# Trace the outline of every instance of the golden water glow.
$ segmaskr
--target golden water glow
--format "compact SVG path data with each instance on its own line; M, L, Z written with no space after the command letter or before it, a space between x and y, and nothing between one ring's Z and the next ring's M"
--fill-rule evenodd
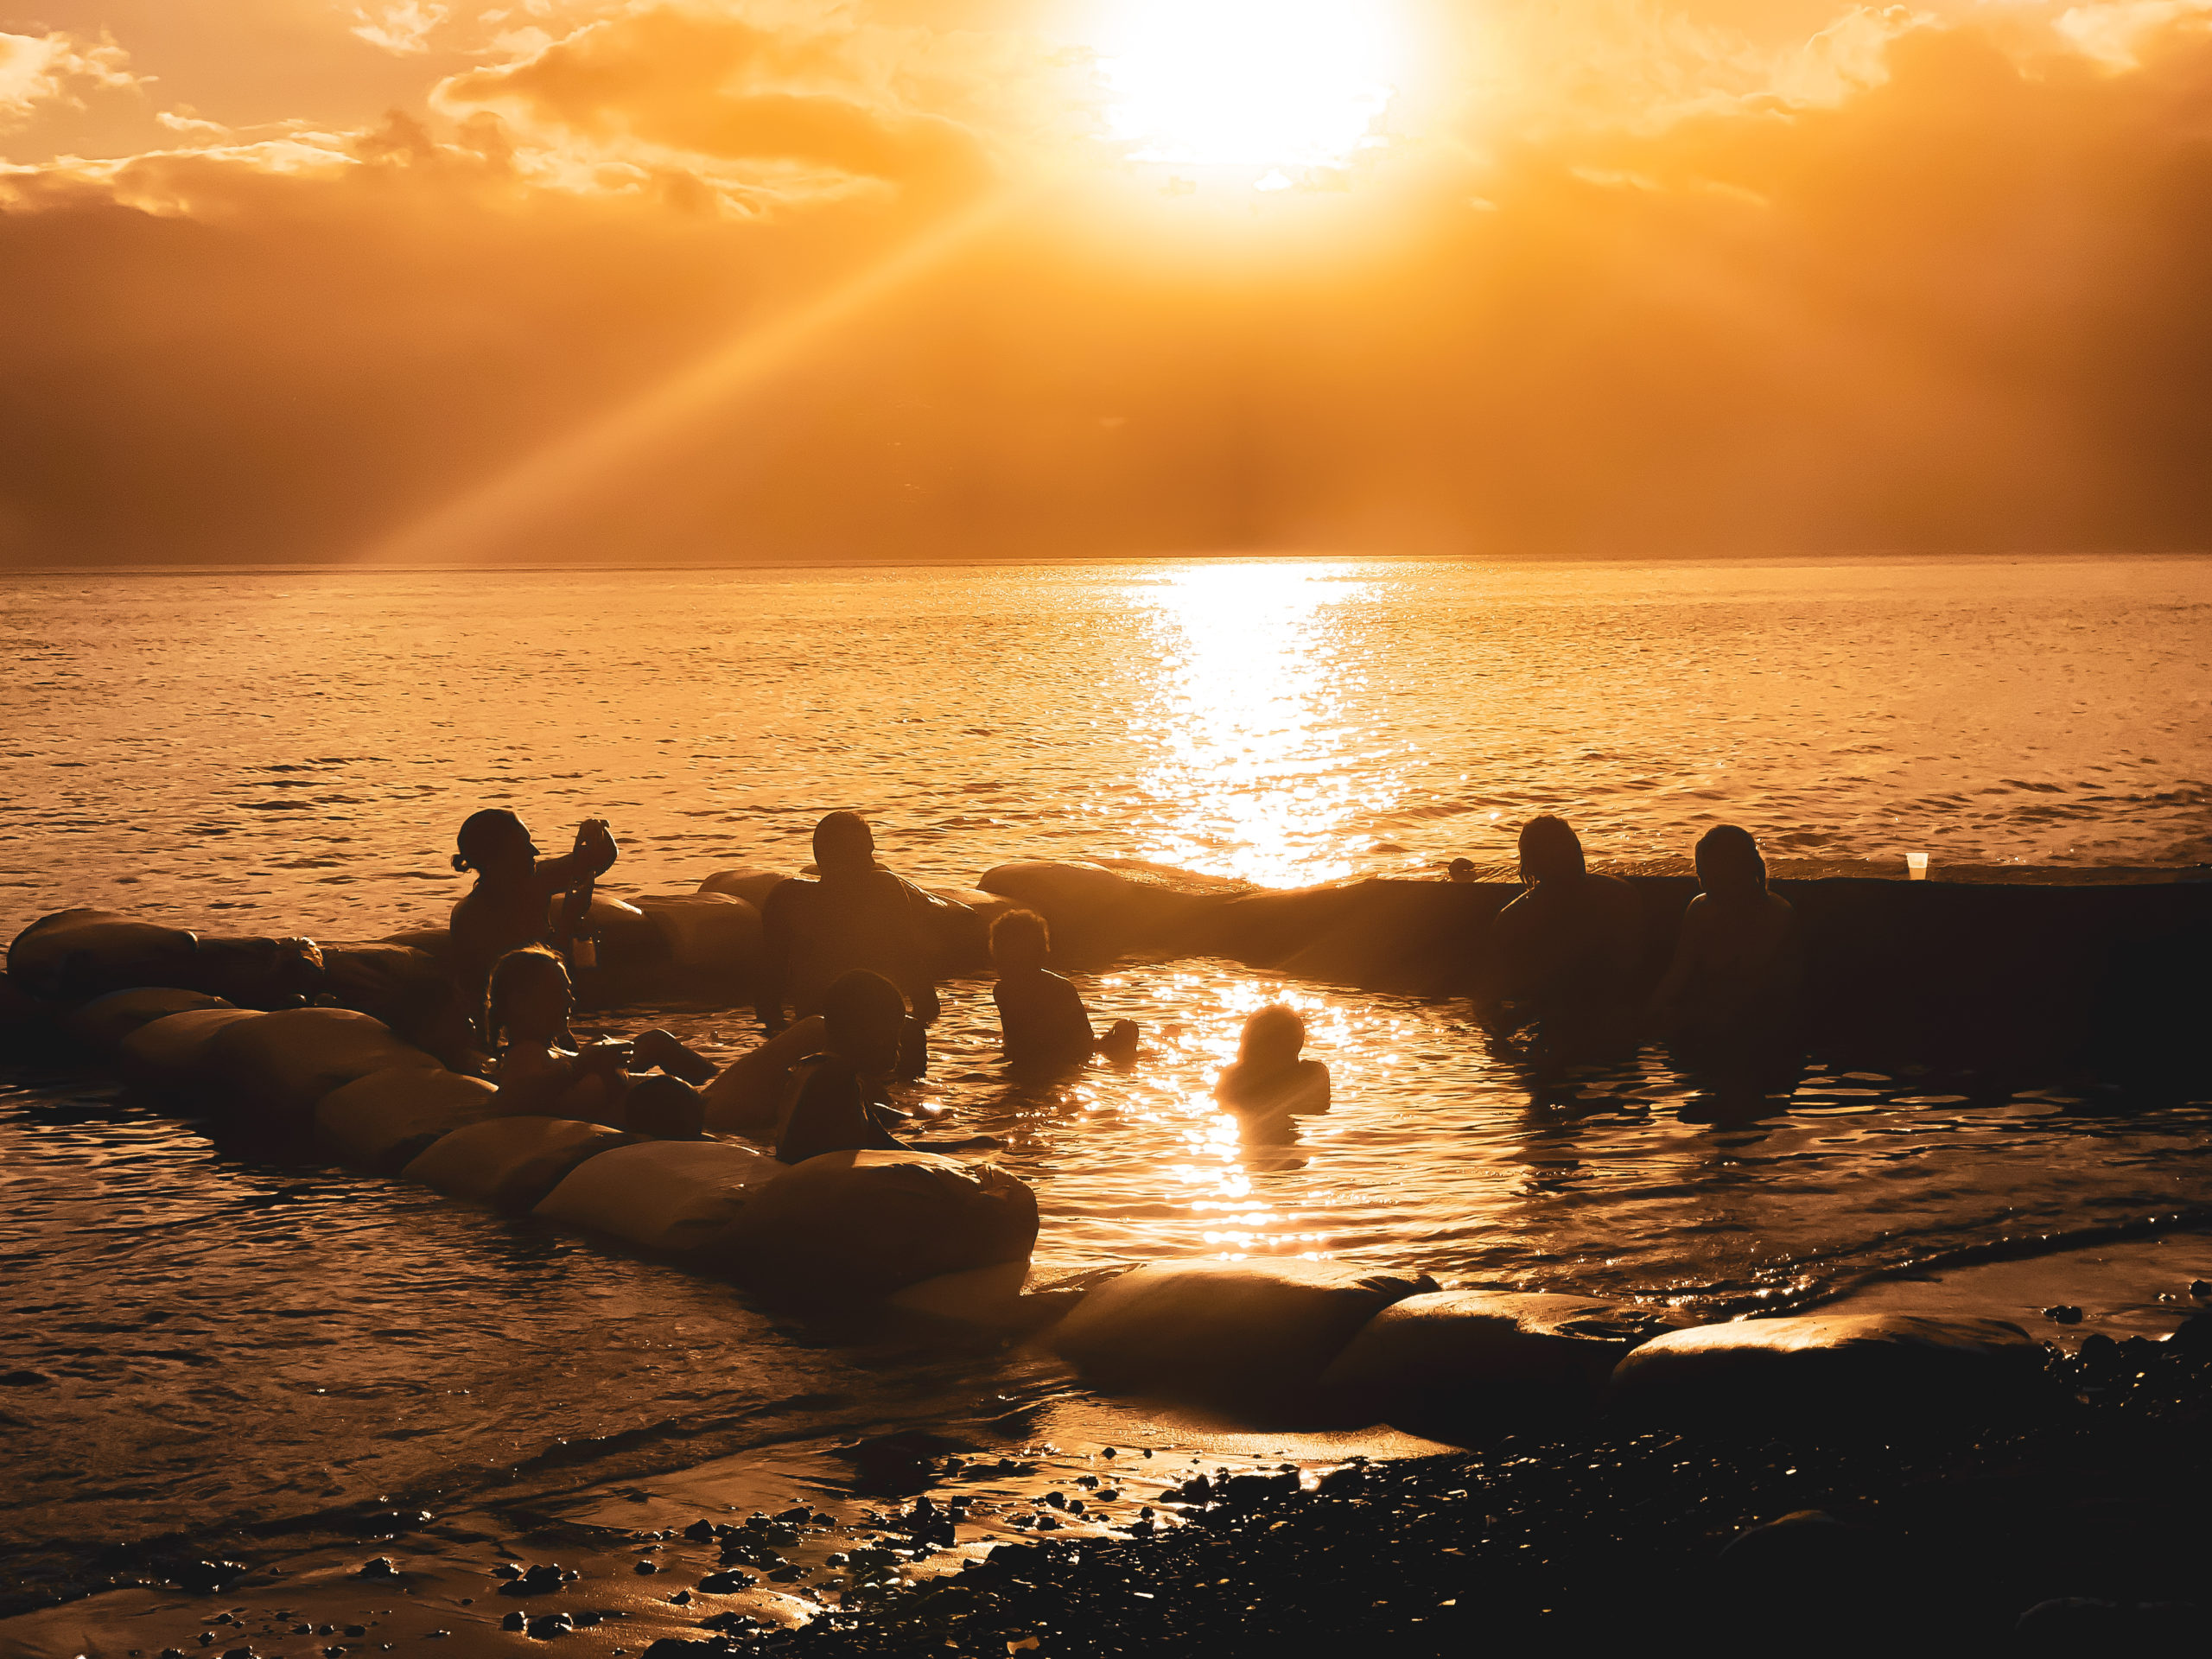
M1165 657L1157 689L1134 728L1158 757L1142 785L1171 816L1152 825L1146 855L1182 868L1236 876L1270 887L1295 887L1349 875L1356 868L1348 833L1357 816L1388 806L1387 779L1356 777L1344 760L1358 735L1345 733L1338 711L1355 670L1340 658L1335 612L1369 586L1342 564L1236 561L1187 567L1151 591Z
M1268 168L1338 168L1382 141L1375 129L1391 99L1399 48L1389 8L1357 0L1134 0L1116 9L1101 32L1101 72L1110 92L1109 134L1137 160L1198 165L1244 165ZM1273 171L1255 182L1262 190L1289 188L1291 178Z

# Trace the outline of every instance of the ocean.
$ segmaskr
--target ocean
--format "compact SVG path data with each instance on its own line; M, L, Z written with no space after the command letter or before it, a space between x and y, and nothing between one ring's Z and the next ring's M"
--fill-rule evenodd
M448 863L456 825L480 805L513 806L551 849L587 815L611 819L623 853L603 892L675 893L737 864L797 868L823 811L862 810L887 863L923 881L964 886L1009 859L1129 855L1274 885L1508 861L1522 818L1563 813L1601 864L1677 859L1714 822L1745 824L1777 860L1902 874L1904 855L2012 875L2201 867L2212 857L2212 560L2088 558L1575 564L1294 559L813 569L201 572L0 577L10 698L0 734L0 930L71 905L105 906L208 931L359 939L439 922L464 887ZM0 1605L28 1605L120 1542L264 1527L378 1500L455 1505L532 1480L623 1479L781 1440L1014 1407L1066 1385L1036 1362L833 1339L754 1311L732 1291L524 1219L490 1217L394 1182L225 1149L98 1075L48 1065L0 1072L0 1553L16 1556ZM1007 1143L1000 1159L1039 1192L1041 1269L1169 1255L1287 1254L1427 1269L1444 1281L1636 1295L1717 1313L1799 1303L1877 1269L1909 1268L2001 1239L2066 1240L2212 1203L2211 1102L2115 1114L2082 1077L2017 1080L1809 1069L1786 1113L1716 1126L1657 1051L1569 1096L1539 1097L1455 1006L1282 981L1224 962L1128 963L1079 981L1096 1016L1143 1025L1144 1059L1041 1088L1004 1075L987 982L954 982L917 1105ZM1275 999L1303 1008L1336 1102L1290 1148L1245 1147L1208 1095L1245 1011ZM749 1012L644 1014L723 1057L755 1040Z

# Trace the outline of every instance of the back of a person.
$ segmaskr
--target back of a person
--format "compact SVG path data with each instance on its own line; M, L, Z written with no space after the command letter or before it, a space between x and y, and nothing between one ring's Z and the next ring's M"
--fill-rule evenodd
M780 885L769 895L770 924L786 956L786 995L799 1016L818 1011L828 987L845 973L867 970L903 985L914 976L918 931L908 884L891 872L880 870L822 880L795 879Z

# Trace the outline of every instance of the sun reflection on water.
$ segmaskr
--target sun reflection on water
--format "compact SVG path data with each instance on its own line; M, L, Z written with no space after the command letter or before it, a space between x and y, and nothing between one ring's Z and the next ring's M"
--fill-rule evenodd
M1357 820L1390 806L1402 782L1395 769L1365 766L1362 779L1350 763L1364 756L1365 734L1344 728L1340 714L1364 676L1344 636L1344 607L1374 588L1349 565L1241 562L1184 569L1150 588L1164 664L1158 690L1131 718L1131 732L1159 757L1143 783L1161 816L1148 824L1147 855L1169 864L1277 886L1305 885L1351 874L1367 839L1356 834Z

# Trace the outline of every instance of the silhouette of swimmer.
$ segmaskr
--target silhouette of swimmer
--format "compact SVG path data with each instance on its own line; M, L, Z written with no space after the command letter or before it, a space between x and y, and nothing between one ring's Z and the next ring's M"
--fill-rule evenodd
M784 1029L787 1005L797 1018L827 1010L827 990L842 976L859 970L877 974L905 994L920 1023L908 1031L897 1076L920 1076L925 1062L923 1027L940 1013L931 971L932 942L927 922L932 901L921 890L876 863L872 832L857 813L836 810L819 821L812 838L818 880L790 879L772 888L763 906L766 961L759 1007L770 1036Z
M1563 819L1545 814L1524 824L1519 837L1520 870L1526 891L1499 912L1493 923L1490 957L1475 995L1476 1015L1494 1030L1508 1030L1532 1013L1544 1028L1547 1046L1565 1049L1624 1039L1630 1018L1630 988L1638 960L1642 931L1642 906L1632 887L1618 878L1589 874L1580 839ZM1504 1004L1522 1005L1509 1013Z
M1214 1089L1215 1101L1239 1119L1246 1135L1254 1139L1282 1141L1295 1136L1292 1117L1327 1113L1331 1102L1330 1072L1325 1064L1300 1057L1307 1030L1301 1016L1285 1004L1271 1004L1249 1015L1241 1033L1238 1059L1222 1072Z
M454 906L449 923L455 978L472 1006L482 1002L493 965L511 950L546 940L552 926L551 903L556 896L603 874L615 862L618 850L605 820L589 819L579 825L570 853L542 862L527 828L513 812L499 809L486 809L471 816L460 829L454 869L477 871L477 884Z
M827 1050L805 1062L810 1068L776 1147L777 1159L791 1166L825 1153L864 1149L909 1150L890 1130L887 1121L896 1114L885 1087L898 1068L907 1017L906 1000L889 979L868 970L844 973L826 988L821 1001Z
M1703 892L1692 899L1684 914L1673 962L1650 1000L1653 1022L1670 1039L1698 1044L1773 1040L1782 1037L1793 1021L1799 974L1796 918L1792 906L1768 890L1766 868L1752 836L1736 825L1720 825L1708 831L1695 845L1695 865Z
M1096 1034L1080 994L1070 982L1043 967L1049 947L1049 929L1044 918L1033 912L1018 909L1002 913L992 923L989 936L991 958L999 976L992 995L1001 1020L1003 1050L1008 1063L1023 1067L1052 1067L1080 1065L1095 1052L1123 1065L1134 1059L1139 1035L1135 1022L1117 1020L1103 1038Z
M501 1114L540 1115L600 1122L667 1138L698 1139L703 1122L703 1102L693 1085L712 1080L717 1068L665 1031L655 1028L631 1039L579 1044L568 1028L575 1001L567 966L556 952L532 944L503 955L490 974L484 1026L497 1051L493 1075ZM665 1075L639 1077L631 1073L657 1069Z

